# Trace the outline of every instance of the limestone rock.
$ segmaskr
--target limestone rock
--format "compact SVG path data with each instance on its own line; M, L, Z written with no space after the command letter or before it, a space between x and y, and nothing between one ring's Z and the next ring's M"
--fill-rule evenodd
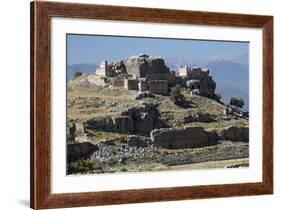
M89 87L97 85L102 86L106 85L107 84L105 78L94 74L84 73L82 75L74 79L69 81L70 85L78 86L83 87Z
M189 127L187 128L168 128L156 129L151 132L151 138L154 144L154 145L170 149L191 148L196 147L200 147L208 144L208 136L207 134L202 127Z
M84 143L79 143L67 144L67 161L69 162L74 161L80 159L89 159L94 152L98 150L98 148L96 145L89 142L82 142Z
M133 123L131 118L127 116L119 115L118 116L108 117L101 117L92 119L85 122L85 125L86 129L93 129L106 131L113 132L128 133L132 133L133 129Z
M120 114L130 117L132 119L133 127L133 133L148 134L155 128L157 127L158 120L159 114L157 109L157 105L148 103L149 104L142 104L142 105L138 107L134 107L130 108Z
M145 134L149 134L151 130L157 127L157 125L159 114L156 105L152 104L143 104L136 107L132 107L127 109L120 114L112 117L100 117L89 120L84 123L86 130L90 130L93 129L111 132L116 132L128 134L136 133Z
M249 140L249 128L247 127L240 127L230 126L220 130L218 134L220 137L221 138L226 140L239 141L248 142Z

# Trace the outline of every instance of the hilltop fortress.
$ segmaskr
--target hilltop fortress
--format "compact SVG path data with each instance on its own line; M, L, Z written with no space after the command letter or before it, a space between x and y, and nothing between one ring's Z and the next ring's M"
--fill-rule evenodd
M120 61L109 63L106 60L101 62L100 66L96 70L95 76L96 76L115 87L123 87L128 90L137 90L141 92L148 91L152 93L166 95L169 93L169 89L177 84L187 88L191 95L198 95L214 99L215 95L216 84L210 75L209 77L209 70L196 67L190 68L186 65L179 68L177 72L171 70L167 67L163 58L143 54L136 56L132 56Z
M170 166L183 165L191 163L207 162L243 158L249 158L248 142L249 138L249 127L248 116L243 116L240 111L221 102L215 91L217 85L210 75L208 69L196 67L191 68L186 65L180 67L174 71L169 69L163 58L142 54L137 56L133 56L114 62L102 61L96 70L95 74L76 72L74 79L67 82L67 121L66 125L68 174L129 172L166 169L170 170ZM182 96L181 103L175 103L174 96ZM173 88L180 85L181 89ZM202 97L192 96L197 95Z

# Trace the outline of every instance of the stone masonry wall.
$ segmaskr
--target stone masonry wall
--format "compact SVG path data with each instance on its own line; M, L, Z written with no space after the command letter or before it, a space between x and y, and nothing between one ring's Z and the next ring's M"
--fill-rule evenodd
M112 79L111 80L112 86L115 87L124 87L124 79L122 78L114 78Z
M128 90L138 90L138 80L134 79L125 79L124 82L124 88Z
M138 90L141 92L147 91L148 89L148 85L146 81L140 80L139 81L138 86Z
M177 80L175 75L170 73L163 73L161 74L150 74L146 75L146 81L157 80L166 80L168 82L168 86L171 87L175 86Z
M152 93L166 95L168 94L168 82L165 80L152 80L148 82L149 91Z

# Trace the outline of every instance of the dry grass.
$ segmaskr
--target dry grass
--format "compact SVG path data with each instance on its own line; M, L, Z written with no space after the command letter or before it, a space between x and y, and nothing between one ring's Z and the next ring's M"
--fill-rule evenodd
M170 166L169 165L168 170L181 170L198 169L204 169L219 168L223 168L226 166L236 164L248 165L249 163L249 158L243 158L239 159L222 160L218 161L210 161L206 162L189 164L181 165Z
M90 136L89 139L91 141L94 143L98 143L105 140L123 140L127 138L128 136L129 135L125 134L110 132L106 132L94 130L92 130L90 131L94 134Z
M82 121L98 117L107 116L114 116L119 114L126 109L131 107L138 106L143 101L149 103L159 104L158 108L162 120L171 127L200 126L207 128L213 129L225 127L231 125L244 126L248 126L248 120L242 119L226 121L222 120L222 116L225 106L212 99L198 96L190 96L186 91L182 90L189 107L180 107L176 105L171 101L169 96L163 96L159 95L155 98L148 98L141 100L135 100L135 97L138 91L129 91L122 88L115 88L107 86L102 86L80 87L69 84L67 97L68 105L67 116L69 120ZM198 122L190 123L185 123L183 118L194 113L206 113L215 116L215 122L207 123Z

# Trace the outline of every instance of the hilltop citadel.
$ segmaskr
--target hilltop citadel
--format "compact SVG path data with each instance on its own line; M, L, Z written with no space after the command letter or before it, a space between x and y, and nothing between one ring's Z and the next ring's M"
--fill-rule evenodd
M210 161L231 160L235 163L240 163L233 159L242 158L243 164L248 165L248 143L249 137L248 116L244 116L240 110L223 103L216 92L216 83L213 79L208 69L184 65L173 71L167 67L163 58L142 54L137 56L131 56L125 59L114 62L102 61L94 74L80 73L68 82L67 108L67 144L68 174L79 173L108 173L124 171L166 170L173 166ZM171 95L178 86L182 95L182 103L178 104L173 101Z
M169 89L177 84L187 88L192 95L198 95L210 98L215 98L215 94L216 84L210 75L208 69L203 69L198 67L190 68L186 65L179 68L177 72L171 70L165 65L165 61L160 57L151 56L144 54L137 56L132 56L126 59L116 62L108 63L108 61L102 61L95 74L111 84L112 86L119 87L123 87L128 90L149 91L152 93L157 94L168 95Z

